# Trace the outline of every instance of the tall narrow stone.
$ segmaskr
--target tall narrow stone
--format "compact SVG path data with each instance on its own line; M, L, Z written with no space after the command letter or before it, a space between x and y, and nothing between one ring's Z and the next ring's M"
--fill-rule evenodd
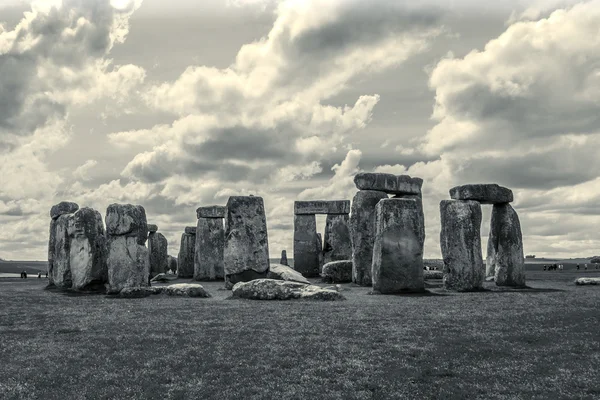
M349 226L349 214L341 214L335 215L327 214L324 236L323 261L326 264L333 261L348 260L352 259L352 247Z
M376 221L376 206L379 201L388 197L385 192L370 190L360 190L354 197L352 203L352 212L350 216L350 229L352 241L352 281L357 284L363 286L372 286L371 272L373 251L373 247L375 239Z
M194 279L198 281L217 280L222 280L224 277L224 254L225 238L223 222L223 218L210 218L200 217L197 222L195 252L194 265Z
M489 240L492 244L488 248L488 259L491 260L491 267L495 274L495 281L498 286L525 287L524 257L521 228L519 219L517 214L510 204L495 204L493 207Z
M247 281L266 277L269 270L269 260L268 237L264 204L262 197L254 196L233 196L228 199L224 257L226 288L232 288L235 283Z
M383 294L407 292L419 292L424 290L423 261L423 242L419 203L415 199L405 198L392 198L379 201L376 207L376 235L373 252L372 275L373 289Z
M282 265L289 266L287 257L287 253L286 250L282 250L280 261L281 266Z
M443 272L443 285L447 290L466 291L476 290L482 288L484 279L484 269L483 265L480 232L482 213L480 204L475 201L444 200L440 204L441 225L440 242L441 250L444 263Z
M319 268L320 264L319 260L320 246L317 245L318 239L316 228L316 218L314 214L302 215L295 214L294 217L294 269L306 277L315 277L319 276Z
M62 215L75 213L79 208L78 204L71 202L61 202L51 207L50 214L51 219L49 232L48 253L48 265L47 269L50 286L54 286L54 273L53 269L55 258L55 254L59 251L56 246L57 226L57 220ZM69 242L64 242L59 246L63 247L69 245ZM62 267L60 268L64 268L64 260L61 259ZM61 228L66 230L66 225ZM67 235L64 232L60 235ZM64 249L62 251L64 257ZM64 276L64 272L60 274Z
M196 233L196 227L186 227L184 232L181 237L180 248L178 256L178 268L177 273L179 278L193 278L194 274L194 259L195 255Z
M72 277L70 263L70 256L71 240L68 233L68 229L70 221L73 217L73 214L61 214L55 221L54 247L53 256L53 261L51 275L51 282L57 287L61 289L68 289L72 287Z
M318 259L319 271L322 271L322 267L324 266L323 247L323 240L322 235L321 233L317 233L315 240L315 244L317 253L318 253Z

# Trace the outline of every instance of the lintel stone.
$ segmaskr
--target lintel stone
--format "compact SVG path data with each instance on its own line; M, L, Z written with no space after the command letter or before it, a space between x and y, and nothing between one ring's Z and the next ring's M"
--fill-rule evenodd
M295 201L294 206L294 211L295 215L303 215L326 214L330 215L339 214L350 214L350 200L335 200L331 201L321 200L313 200L311 201Z
M226 218L227 208L224 206L212 205L214 206L205 206L197 208L196 212L198 219L203 218Z

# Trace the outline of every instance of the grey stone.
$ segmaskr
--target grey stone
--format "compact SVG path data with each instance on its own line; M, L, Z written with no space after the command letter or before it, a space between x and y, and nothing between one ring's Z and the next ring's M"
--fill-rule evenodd
M219 206L215 205L213 206L206 206L197 208L196 212L197 214L197 218L225 218L226 216L227 210L225 206Z
M280 264L287 266L289 266L288 260L287 258L287 254L286 250L282 250L280 261Z
M56 237L56 225L57 223L55 219L51 219L49 231L48 254L48 262L47 271L49 282L49 286L54 286L53 279L53 267L55 247Z
M158 226L154 224L147 224L148 232L150 233L157 232L158 230Z
M424 270L424 279L427 280L443 279L443 271L441 270Z
M482 204L501 204L513 202L513 194L510 189L494 184L466 184L468 185L457 186L449 190L452 199L459 200L472 200L480 202Z
M177 261L178 263L177 273L180 278L193 278L194 274L194 259L196 238L196 234L183 233L181 237L180 248L178 257Z
M162 273L166 273L169 268L168 249L168 242L166 238L162 233L156 232L151 232L148 236L148 247L150 259L150 278Z
M521 228L519 219L517 214L510 204L505 204L497 204L493 205L489 240L492 244L488 248L488 259L491 263L490 268L494 270L496 286L525 287L524 257Z
M352 201L352 212L350 215L350 227L352 246L352 259L353 265L352 278L353 282L361 286L372 286L371 272L374 240L375 240L376 220L376 205L380 200L389 198L385 192L369 190L362 190L357 192Z
M148 228L145 210L141 205L121 204L112 204L108 206L105 219L106 225L106 231L108 236L123 236L136 237L137 243L141 245L145 245L148 235Z
M323 266L322 273L321 275L324 281L328 283L347 283L352 281L352 260L340 260L338 261L334 261L327 263Z
M165 273L162 273L158 274L151 279L151 282L169 282L178 279L178 277L173 275L170 275Z
M53 254L52 273L50 279L53 285L61 289L68 289L72 287L72 276L70 264L70 258L71 240L68 231L70 221L74 214L61 214L55 221L54 248Z
M271 279L289 281L298 282L307 284L311 284L304 276L297 271L293 269L288 266L280 264L270 264L270 268L267 275L267 279Z
M211 297L209 293L204 289L202 285L198 284L184 283L174 284L162 288L162 292L167 295L170 296L195 297L206 298Z
M341 214L339 215L327 215L324 235L323 254L323 260L324 264L334 261L345 260L352 260L352 245L349 226L349 215L345 214Z
M107 255L108 257L107 240L102 217L99 212L91 208L84 207L75 212L69 220L69 225L68 230L70 241L70 266L72 281L72 289L77 290L94 290L103 291L108 278Z
M233 196L228 199L225 239L224 260L225 273L226 287L241 281L246 281L266 276L269 269L269 258L268 237L264 205L262 197L254 196Z
M138 243L138 238L134 236L108 236L108 257L107 261L108 269L108 293L119 293L123 288L143 287L148 286L148 278L150 269L148 248Z
M225 241L223 219L219 218L211 218L200 217L197 223L194 262L194 280L201 281L216 280L220 280L224 279L224 251Z
M575 279L575 283L577 285L600 285L600 278L598 277L583 277Z
M316 230L316 219L315 215L294 215L294 246L293 250L294 260L294 269L306 277L314 277L319 276L320 256L320 249L318 245L318 238Z
M189 226L187 228L186 226L184 231L186 234L195 235L196 235L196 229L198 228Z
M396 195L401 194L409 194L420 195L423 182L422 178L413 178L407 175L396 175L384 173L357 173L354 178L354 182L357 188L361 190L374 190Z
M293 282L268 279L259 279L248 282L242 282L238 283L233 287L232 294L233 298L240 298L256 300L282 300L299 299L332 301L335 300L343 300L344 296L335 290L326 289L316 286Z
M409 292L419 292L424 290L423 259L423 250L424 238L422 232L419 203L414 199L391 198L381 200L376 206L376 235L373 253L372 275L373 289L383 294Z
M294 201L294 211L295 215L325 214L349 214L350 210L350 201L346 200L334 200L330 201L322 200L313 200L309 201Z
M177 271L177 258L173 256L169 255L168 258L169 262L169 266L168 270L172 271L174 273L178 272Z
M318 256L319 274L321 270L322 272L322 268L324 264L323 247L323 240L322 235L321 233L317 233L317 235L315 239L315 245Z
M120 298L143 298L148 297L154 294L160 294L161 290L158 291L151 287L126 287L118 292Z
M482 256L480 229L482 218L481 205L475 201L442 200L440 204L441 226L440 241L442 256L444 261L443 274L443 284L445 289L459 291L469 291L482 289L484 280L484 270Z
M50 216L52 219L56 219L60 216L66 214L72 214L76 212L79 208L79 207L76 203L63 201L51 207Z

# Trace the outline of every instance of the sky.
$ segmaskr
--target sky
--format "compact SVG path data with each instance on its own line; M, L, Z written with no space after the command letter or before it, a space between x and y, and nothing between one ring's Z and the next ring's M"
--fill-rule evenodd
M51 206L65 199L104 212L110 203L143 204L149 223L157 224L169 242L169 254L177 255L184 226L196 226L196 207L226 203L229 196L251 194L264 197L271 257L276 258L283 249L293 253L293 201L352 199L357 190L352 177L359 171L405 174L422 178L426 229L425 258L439 258L440 204L453 186L470 183L497 183L513 190L522 227L525 253L543 257L570 257L600 255L600 155L600 1L520 1L488 2L456 0L414 2L406 0L154 0L0 0L0 258L16 260L46 259ZM486 248L492 206L483 206L482 247ZM318 231L324 229L324 218L318 218Z

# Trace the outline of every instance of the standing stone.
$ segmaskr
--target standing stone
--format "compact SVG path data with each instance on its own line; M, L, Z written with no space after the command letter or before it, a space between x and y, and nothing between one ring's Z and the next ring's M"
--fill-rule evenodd
M55 258L56 246L56 237L57 219L62 215L71 214L77 211L79 207L76 203L70 202L61 202L51 207L50 214L51 219L49 232L48 253L48 265L47 270L49 281L49 286L54 286L53 275L53 267Z
M68 229L70 221L73 217L73 214L61 214L55 221L54 251L53 252L53 263L51 277L51 282L57 287L63 289L68 289L72 287L72 277L70 265L70 249L71 241L68 233Z
M112 204L107 208L106 219L106 230L108 238L108 257L107 261L109 293L120 292L123 288L132 287L149 286L150 265L149 252L145 245L148 235L148 230L145 210L141 205L121 204Z
M323 247L323 240L322 235L321 233L317 233L315 240L315 244L316 250L318 254L318 261L319 271L322 271L322 267L324 266Z
M319 276L320 266L320 256L321 250L318 244L318 238L316 230L316 218L314 214L300 215L295 214L294 219L294 269L306 277L315 277Z
M525 287L524 258L521 227L517 213L510 204L496 204L493 206L489 242L493 244L488 247L488 259L492 261L490 267L494 269L496 285L500 286Z
M159 262L162 273L166 273L169 268L168 244L167 238L161 233L157 233L159 245Z
M72 281L72 288L76 290L104 290L104 286L108 279L107 258L108 255L107 242L102 215L97 211L91 208L83 207L73 214L69 221L70 255L70 266Z
M360 190L354 197L352 203L352 212L350 216L350 229L352 241L352 281L357 284L363 286L372 286L371 272L373 252L373 247L375 239L376 219L376 206L379 201L388 197L385 192L369 190Z
M168 257L169 261L169 267L168 269L174 273L177 273L177 258L173 256L169 255Z
M352 246L349 227L349 214L341 214L335 215L327 214L324 236L323 261L326 264L333 261L348 260L352 259Z
M265 278L269 270L269 260L268 237L264 205L262 197L248 196L231 196L227 204L227 218L226 225L224 258L226 287L231 288L235 283L249 281L255 279Z
M165 236L161 233L155 231L151 231L151 225L149 225L148 246L150 261L150 279L159 274L164 273L169 269L168 250L168 242Z
M383 294L407 292L419 292L424 290L423 259L423 241L419 205L415 199L406 198L391 198L380 200L376 207L376 235L373 252L372 275L373 289Z
M194 259L196 239L196 228L188 229L193 227L186 227L184 232L181 237L180 248L178 258L178 277L183 278L193 278L194 274Z
M200 281L213 280L222 280L224 277L224 256L225 236L222 218L208 218L202 217L198 219L196 233L195 253L194 264L194 280Z
M444 261L443 274L443 284L445 289L460 291L469 291L483 288L484 270L482 256L480 229L482 217L481 205L475 201L443 200L440 204L441 226L440 241L442 256Z
M286 250L282 250L280 261L281 266L282 265L289 266L287 256Z

